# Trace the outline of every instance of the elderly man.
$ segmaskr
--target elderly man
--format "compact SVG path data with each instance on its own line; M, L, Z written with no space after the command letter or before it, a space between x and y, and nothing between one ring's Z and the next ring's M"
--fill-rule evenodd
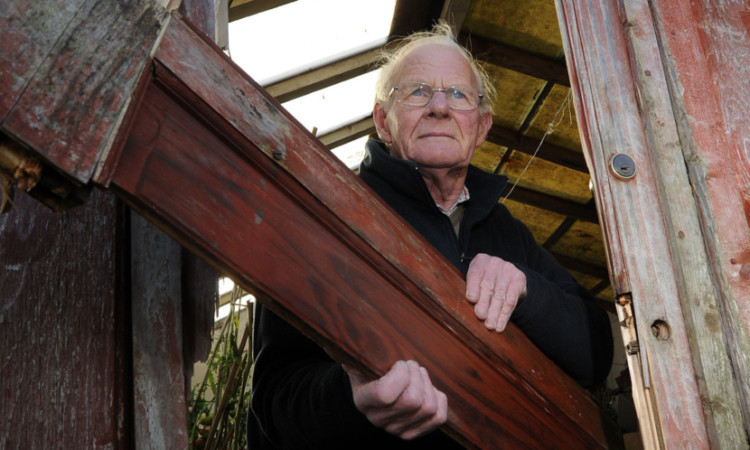
M466 297L490 332L501 332L511 318L541 350L585 387L604 380L611 364L612 338L606 313L593 305L589 294L536 243L528 229L497 202L508 180L504 177L487 174L469 165L474 151L484 140L492 124L493 90L485 74L468 53L453 40L450 28L441 24L432 31L411 36L385 63L379 79L373 116L379 140L370 139L359 176L467 277ZM249 442L251 450L276 448L437 449L457 447L456 443L436 429L446 421L448 404L445 395L431 383L428 372L415 361L397 361L383 377L373 380L332 360L325 351L262 306L256 312L256 364L253 376L252 410L248 420Z

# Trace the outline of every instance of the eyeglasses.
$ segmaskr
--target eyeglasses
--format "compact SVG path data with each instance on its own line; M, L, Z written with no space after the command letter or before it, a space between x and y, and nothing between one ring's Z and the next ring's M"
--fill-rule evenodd
M394 86L388 96L394 96L398 102L408 106L422 107L428 105L432 98L435 92L444 92L448 106L453 110L466 111L475 109L483 98L483 94L473 88L465 86L452 86L445 88L436 88L424 83L402 83Z

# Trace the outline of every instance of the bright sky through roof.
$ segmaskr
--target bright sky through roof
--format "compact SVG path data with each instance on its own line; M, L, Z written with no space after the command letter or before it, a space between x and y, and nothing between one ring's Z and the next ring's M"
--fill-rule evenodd
M232 59L260 84L265 85L304 71L346 54L383 44L390 30L395 0L298 0L293 2L229 24L229 49ZM377 74L373 72L283 104L309 131L317 127L319 136L346 123L360 119L371 112L374 99L374 87ZM333 150L350 168L361 160L365 137Z
M383 44L390 30L395 0L298 0L293 2L229 24L229 52L233 60L261 85L266 85L312 68L346 54ZM371 112L374 99L374 89L377 72L372 72L283 104L307 129L317 128L319 135L345 123L362 118ZM363 155L365 138L360 138L332 151L350 167L357 166ZM220 281L220 295L233 290L234 282L223 277ZM231 305L225 305L220 309L216 321L226 316Z

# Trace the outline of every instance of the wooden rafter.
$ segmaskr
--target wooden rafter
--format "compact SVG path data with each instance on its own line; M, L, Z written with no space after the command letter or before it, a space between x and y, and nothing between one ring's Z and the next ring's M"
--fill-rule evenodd
M229 13L228 15L229 21L235 21L249 16L254 15L273 8L296 1L297 0L228 0Z
M375 131L375 127L371 115L369 115L361 119L355 121L323 135L318 136L321 142L331 149L338 147L361 137L369 135Z
M542 56L533 55L504 44L490 41L480 36L461 33L458 40L470 50L479 59L490 64L509 69L544 80L548 80L564 86L570 86L567 73L567 69L564 61L555 60Z
M495 124L491 128L488 134L487 139L489 142L531 155L536 154L537 157L562 166L575 170L588 173L588 171L583 154L548 142L545 142L539 145L539 140L530 138L510 129L504 128Z
M377 46L342 58L336 61L325 61L320 67L314 68L297 75L266 85L265 89L281 103L285 102L350 79L374 70L377 61L382 51L382 46Z

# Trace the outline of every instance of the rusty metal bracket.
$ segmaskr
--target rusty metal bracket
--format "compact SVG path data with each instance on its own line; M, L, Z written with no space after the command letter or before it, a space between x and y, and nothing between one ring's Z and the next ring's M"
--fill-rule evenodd
M42 170L42 166L39 160L21 148L10 140L4 139L0 141L0 168L6 177L8 177L15 186L24 191L28 192L36 186L41 178Z
M13 185L11 181L10 177L5 175L4 171L0 171L0 214L8 212L11 208L13 204Z
M2 192L2 198L0 201L0 212L4 213L9 211L13 203L13 193L15 188L28 192L36 186L41 178L42 166L38 159L30 154L8 139L0 139L0 188Z
M14 195L16 189L26 192L53 210L61 210L82 204L88 196L91 186L81 186L53 169L51 171L34 152L25 148L5 135L0 134L0 213L8 212L12 208Z

